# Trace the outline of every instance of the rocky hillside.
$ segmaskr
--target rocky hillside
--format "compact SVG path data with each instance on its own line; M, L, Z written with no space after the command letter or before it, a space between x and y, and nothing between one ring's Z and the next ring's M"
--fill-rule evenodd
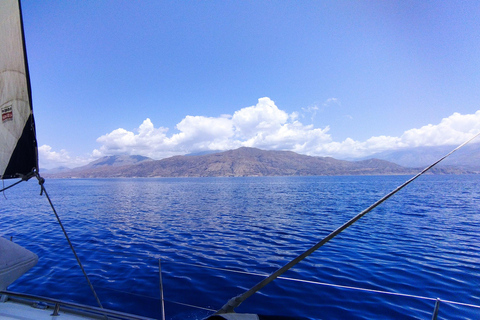
M120 165L111 159L103 158L87 166L70 171L50 175L50 177L61 178L97 178L120 177L218 177L222 176L229 177L254 176L298 176L321 175L376 175L409 174L415 173L417 170L406 168L384 160L372 159L360 161L347 161L339 160L329 157L313 157L286 151L268 151L252 148L243 147L238 149L211 154L192 156L176 156L160 160L141 159L140 163Z

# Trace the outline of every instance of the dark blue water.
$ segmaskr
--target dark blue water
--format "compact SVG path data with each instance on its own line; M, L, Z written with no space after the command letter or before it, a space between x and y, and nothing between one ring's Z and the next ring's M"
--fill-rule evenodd
M160 318L159 257L161 263L167 319L200 319L210 312L179 304L192 305L214 310L219 308L230 298L249 288L262 279L258 276L202 267L211 267L258 274L269 274L317 242L346 221L406 180L405 176L364 176L358 177L298 177L47 180L46 188L105 307ZM431 319L436 298L467 304L480 305L480 175L452 176L423 176L362 219L283 276L308 281L277 280L244 302L236 311L266 314L295 315L318 319ZM32 180L7 191L1 201L1 218L0 235L10 238L39 255L39 264L8 289L95 305L95 301L45 197L39 195L39 186ZM438 319L480 319L480 309L442 301ZM345 288L356 287L393 293L389 294Z

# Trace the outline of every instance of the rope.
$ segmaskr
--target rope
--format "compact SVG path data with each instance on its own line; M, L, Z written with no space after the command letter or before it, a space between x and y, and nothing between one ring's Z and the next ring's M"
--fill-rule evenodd
M366 209L358 214L326 237L310 248L267 277L245 292L244 293L230 299L216 314L233 313L235 308L239 306L244 301L294 266L314 252L350 226L372 210L381 204L434 166L468 143L480 135L480 132L438 160L398 187Z
M1 189L0 192L3 192L7 190L12 187L13 187L18 184L24 181L23 179L20 180L8 186Z
M44 186L45 179L43 178L37 173L36 177L38 178L39 184L41 187L41 195L44 193L59 223L67 241L68 241L70 247L77 261L77 262L81 269L96 300L99 307L103 309L103 307L90 280L77 254L74 248L72 243L69 238L65 228L64 227L49 196Z
M37 172L33 171L26 175L21 174L17 174L20 179L20 180L6 187L3 187L0 191L1 192L3 192L9 189L10 188L15 186L24 181L28 181L31 178L37 174L35 173ZM0 178L4 182L3 178L1 175Z

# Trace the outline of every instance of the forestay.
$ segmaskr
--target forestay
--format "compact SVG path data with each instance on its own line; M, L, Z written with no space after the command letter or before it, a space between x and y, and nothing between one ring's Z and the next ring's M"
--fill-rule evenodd
M37 147L33 114L31 103L31 93L21 17L19 4L17 0L1 0L0 5L0 106L2 118L0 124L0 179L20 178L27 179L33 176L38 169Z

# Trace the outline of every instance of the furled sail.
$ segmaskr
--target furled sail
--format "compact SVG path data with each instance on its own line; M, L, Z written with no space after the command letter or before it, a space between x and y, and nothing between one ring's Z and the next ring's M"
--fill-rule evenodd
M38 169L38 156L34 122L31 100L31 94L22 23L19 1L15 0L0 0L0 109L2 118L0 124L0 179L19 178L27 178Z

